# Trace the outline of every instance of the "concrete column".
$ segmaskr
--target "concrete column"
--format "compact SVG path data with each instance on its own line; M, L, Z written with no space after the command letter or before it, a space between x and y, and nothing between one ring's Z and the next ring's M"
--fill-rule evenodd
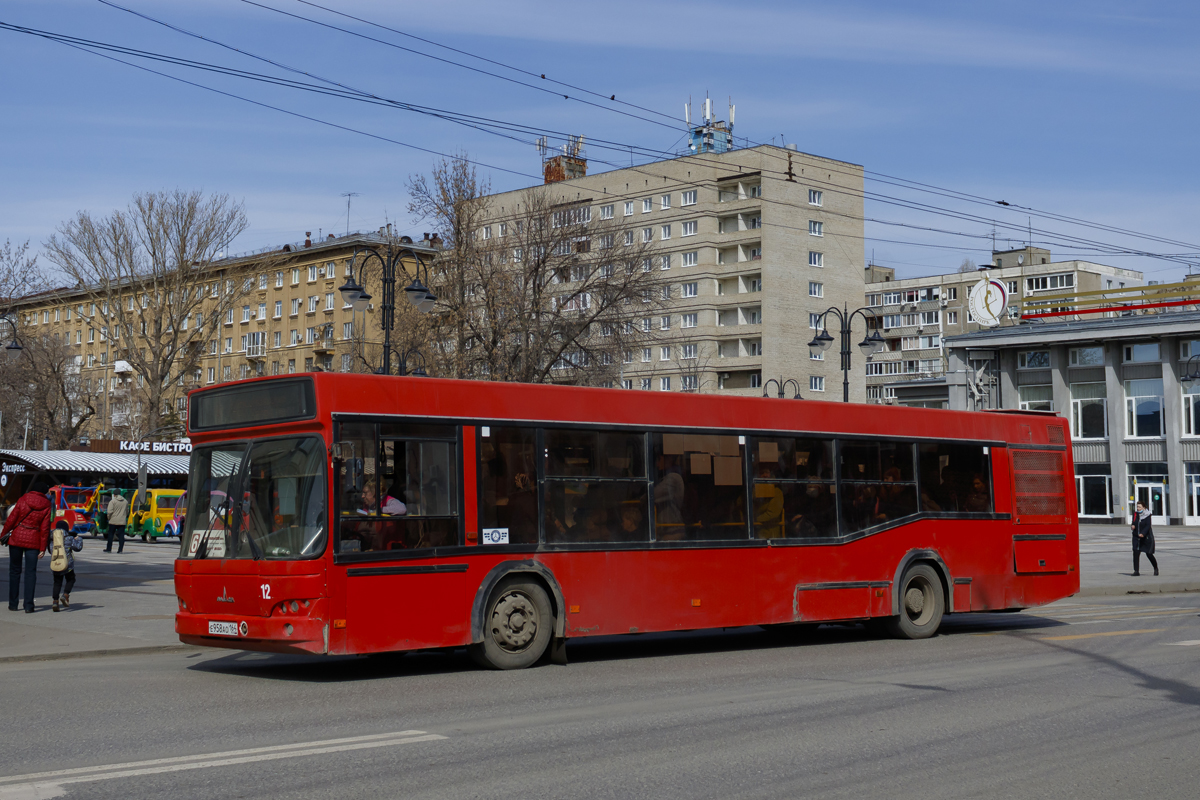
M1125 398L1120 373L1122 346L1119 342L1109 342L1104 345L1111 477L1114 515L1120 518L1128 517L1129 501L1129 492L1124 444L1125 430Z
M1017 351L1013 349L998 350L998 355L1000 362L999 376L1000 384L1000 396L998 400L998 408L1014 409L1019 408L1019 397L1017 389L1016 369L1017 359Z
M1182 395L1180 381L1180 362L1178 358L1178 339L1164 337L1160 342L1160 353L1162 360L1164 399L1164 428L1169 484L1169 517L1171 524L1183 524L1186 506L1186 479L1181 447L1182 425Z
M1051 377L1053 396L1053 407L1056 413L1069 420L1071 409L1071 401L1068 372L1069 348L1062 345L1051 347L1051 360L1052 364Z

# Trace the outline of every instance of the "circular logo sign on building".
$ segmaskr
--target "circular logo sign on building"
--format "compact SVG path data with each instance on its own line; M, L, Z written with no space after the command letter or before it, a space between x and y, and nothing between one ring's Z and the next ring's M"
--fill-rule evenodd
M1001 281L984 278L971 289L968 299L968 307L975 322L985 327L995 327L999 325L1001 318L1007 307L1007 289Z

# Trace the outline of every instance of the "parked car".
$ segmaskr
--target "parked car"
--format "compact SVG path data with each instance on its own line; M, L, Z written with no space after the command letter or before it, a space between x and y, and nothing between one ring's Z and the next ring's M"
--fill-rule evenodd
M187 500L187 492L185 491L179 497L175 504L175 509L171 519L169 519L164 527L164 535L169 536L179 536L181 531L184 527L185 516Z
M141 535L143 542L169 535L178 535L166 533L166 523L173 519L179 498L184 494L184 490L166 489L147 489L146 500L135 510L131 514L127 535L132 536Z
M98 487L58 485L51 488L46 495L51 502L54 513L53 528L61 521L65 521L73 534L94 533L96 527L93 519L94 509L93 499Z

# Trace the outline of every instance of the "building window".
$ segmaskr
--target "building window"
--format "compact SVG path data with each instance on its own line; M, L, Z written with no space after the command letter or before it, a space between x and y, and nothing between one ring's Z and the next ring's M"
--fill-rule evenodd
M319 296L314 295L308 298L308 313L316 313L318 305L320 300Z
M215 367L209 367L207 370L207 382L210 384L215 383L216 379L216 372Z
M634 214L634 201L627 201L624 206L624 216L628 217Z
M334 293L326 293L325 298L325 310L334 310Z
M763 354L762 349L762 344L761 340L749 340L747 343L747 355L752 356L760 356Z
M1027 351L1018 353L1018 369L1047 369L1051 366L1049 350L1039 350L1037 351Z
M664 346L660 348L660 361L669 361L671 357L671 346Z
M661 210L669 210L671 207L671 194L661 195Z
M649 363L652 359L652 350L649 348L643 348L642 353L642 363Z
M343 325L343 340L349 340L353 338L353 322L344 322Z
M902 303L902 293L898 291L883 292L883 305L896 305Z
M299 344L301 340L300 335L298 329L291 329L290 334L290 346L294 346Z
M809 325L810 329L816 330L820 328L821 319L822 315L819 313L810 312L809 317Z
M247 322L251 320L250 306L246 305L247 306L243 306L242 313L242 322Z
M1045 385L1019 387L1019 408L1022 410L1053 411L1053 386Z
M653 207L653 203L652 198L644 198L642 202L642 213L648 213L652 211Z
M698 226L698 221L686 221L682 223L682 228L681 235L685 237L688 236L692 236L697 234Z
M281 346L281 331L273 331L273 347L278 348Z
M809 289L809 296L812 297L819 298L823 297L823 284L819 282L814 282L810 281L808 285Z
M808 226L809 234L812 236L823 236L823 223L819 221L810 220Z
M920 325L935 325L939 324L940 316L940 311L928 311L920 313Z
M1124 382L1127 412L1127 420L1126 435L1135 438L1160 437L1164 435L1163 416L1163 380L1159 378L1155 379L1129 380Z
M642 243L649 243L653 241L653 228L644 228L642 232Z
M814 350L810 349L809 354L810 360L820 361L824 361L824 351L820 350ZM869 367L872 365L868 363L867 366Z
M810 385L809 387L810 391L819 392L825 392L825 378L822 376L810 376Z
M811 267L823 267L823 253L820 252L810 251L808 255L808 262Z
M762 220L760 215L756 215L749 218L749 229L762 229Z
M660 266L661 270L669 270L671 265L671 258L670 254L666 254L661 257L660 262Z
M1008 293L1011 299L1017 297L1018 289L1018 281L1008 281L1007 284Z
M685 298L694 298L698 296L698 283L695 282L691 283L686 283L682 284L682 296Z
M948 311L946 314L946 323L949 324L955 325L959 324L959 312L955 311Z
M694 313L686 314L681 315L681 328L697 328L698 314Z
M672 233L672 227L670 224L661 226L661 240L670 240Z
M686 344L681 346L681 359L686 360L695 360L697 357L698 346L695 344Z
M948 300L957 300L957 287L950 287L944 290L944 298Z
M313 282L317 280L318 276L318 269L317 265L313 264L308 266L308 281Z
M681 261L683 267L687 267L696 266L698 263L698 253L693 251L681 254L682 263Z
M808 201L810 205L817 206L823 206L823 192L818 190L810 189L808 191Z
M1027 291L1052 290L1074 287L1074 276L1072 272L1067 274L1031 277L1026 279L1026 287Z
M274 307L274 318L278 319L282 317L282 312L283 304L281 300L276 300Z
M671 316L667 315L660 318L660 330L670 330L671 324Z
M1188 436L1200 436L1200 383L1183 384L1183 408L1184 422L1183 435ZM1200 509L1197 509L1197 515L1200 515Z
M300 308L301 302L300 298L293 298L291 301L291 316L297 316L300 312Z
M600 219L603 220L611 220L614 216L614 205L601 206Z
M1131 363L1157 362L1161 360L1160 350L1160 346L1158 342L1143 343L1130 345L1125 345L1123 349L1124 355L1124 362Z
M1071 434L1074 439L1107 439L1106 383L1101 382L1094 383L1071 383Z
M1072 348L1069 352L1069 365L1073 367L1080 366L1104 366L1104 351L1102 346L1092 346L1094 347Z

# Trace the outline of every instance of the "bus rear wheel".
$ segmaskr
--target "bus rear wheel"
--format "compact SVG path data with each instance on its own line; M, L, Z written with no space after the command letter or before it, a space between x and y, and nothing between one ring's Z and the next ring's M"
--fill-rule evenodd
M503 670L527 668L534 665L544 653L552 637L555 621L549 597L543 588L536 583L516 576L501 581L493 591L488 601L482 643L472 646L472 657L483 666Z
M899 615L890 618L887 624L888 632L896 638L913 639L929 638L937 632L944 614L945 602L941 581L936 571L928 564L917 564L908 569L901 580L899 590Z

